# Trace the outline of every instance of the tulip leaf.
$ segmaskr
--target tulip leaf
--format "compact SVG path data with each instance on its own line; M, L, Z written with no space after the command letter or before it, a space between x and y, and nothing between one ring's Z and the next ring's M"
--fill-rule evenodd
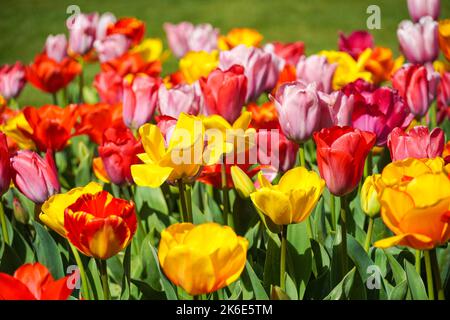
M425 288L424 284L420 276L416 271L414 266L412 264L405 260L405 267L407 278L409 288L413 299L416 300L427 300L428 298Z
M298 291L296 285L293 280L289 275L290 274L286 274L286 293L292 301L293 300L297 300L299 299L298 295ZM304 290L303 291L304 293Z
M403 300L405 297L407 293L408 289L408 283L406 279L401 282L392 290L390 295L389 298L391 300Z
M0 252L1 253L0 258L0 272L8 273L9 274L13 274L17 268L19 268L22 264L22 262L15 250L10 246L3 242L2 243L2 249Z
M161 291L157 291L155 290L145 282L137 279L132 278L131 281L138 289L139 291L142 295L141 299L152 300L164 300L166 299L166 295Z
M396 285L398 286L402 282L406 281L407 278L406 273L401 266L397 261L391 254L386 251L385 252L388 260L392 270Z
M161 291L162 289L160 278L158 265L158 261L153 253L153 247L151 241L151 236L149 233L145 238L142 244L140 252L141 252L141 264L145 267L142 274L141 279L146 283L153 289L157 291Z
M161 188L155 188L141 187L137 186L135 190L135 195L136 211L140 213L143 208L144 203L146 203L150 209L154 210L167 215L169 212L166 201L162 192Z
M244 271L241 276L241 277L243 281L244 288L249 287L251 287L247 289L253 289L254 297L257 300L268 300L268 296L260 280L257 276L249 262L247 260L246 265ZM249 280L250 282L250 286L247 285Z
M337 285L332 290L324 299L325 300L335 300L348 299L350 295L350 291L352 287L354 281L356 270L356 268L352 268Z
M98 268L95 259L90 259L89 263L88 264L88 270L87 275L89 284L90 292L94 294L93 297L97 300L102 300L104 299L102 286Z
M279 284L280 279L280 247L281 243L276 234L272 234L268 232L264 234L268 236L266 256L264 267L264 273L263 281L266 288L273 284Z
M160 279L163 290L165 293L168 300L177 300L177 296L173 286L163 273L160 268L159 263L156 264L158 272L160 276ZM150 246L150 250L153 256L154 261L158 261L157 252L155 248L151 245Z
M61 257L59 253L58 247L50 234L43 226L38 223L34 221L33 225L36 232L36 236L34 242L34 247L36 251L37 259L40 263L47 267L55 279L59 279L64 277L64 271Z

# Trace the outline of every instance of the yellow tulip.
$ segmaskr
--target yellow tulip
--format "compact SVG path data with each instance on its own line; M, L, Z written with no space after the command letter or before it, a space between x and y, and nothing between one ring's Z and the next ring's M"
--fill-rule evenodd
M210 53L203 51L195 52L191 51L186 54L179 62L179 68L183 76L187 83L191 84L198 80L202 77L208 76L210 72L217 68L218 64L218 51L214 51Z
M329 63L336 63L338 66L335 72L333 79L333 89L338 90L345 86L345 85L354 81L360 78L372 83L372 75L369 71L365 71L365 67L372 54L372 49L366 49L360 56L356 62L348 53L339 51L322 51L318 54L326 57Z
M213 292L227 286L238 279L245 266L248 241L244 238L236 235L234 231L228 226L222 226L215 223L207 223L196 226L190 223L179 223L170 226L162 232L158 252L159 262L165 274L175 285L180 286L189 294L196 295Z
M132 53L139 53L144 60L148 62L152 62L158 60L164 60L168 57L168 53L163 51L163 44L161 39L157 38L146 38L139 44L134 47L129 51Z
M449 221L447 216L450 209L450 179L447 172L445 172L442 158L438 158L431 160L408 159L390 164L382 171L381 182L377 184L379 188L379 199L381 207L381 216L385 224L395 235L391 237L378 241L374 245L381 248L385 248L397 245L401 245L423 250L430 249L447 242L450 237Z
M321 195L325 185L324 181L318 174L313 171L309 171L303 167L297 167L286 172L281 178L278 185L272 185L260 172L258 178L261 186L258 190L251 194L251 198L256 208L269 218L275 225L285 225L302 222L308 217L316 205Z
M231 175L235 189L241 197L245 199L250 197L251 193L255 192L255 187L253 183L253 182L243 170L237 166L232 166L231 169Z
M170 139L167 143L158 127L152 124L145 124L139 130L139 132L145 152L137 156L145 163L131 166L131 173L136 184L140 186L146 186L156 188L166 181L173 183L179 180L185 183L191 183L198 174L203 165L214 164L218 161L222 154L216 147L214 143L210 143L204 148L205 134L205 129L200 118L182 113L181 113L176 125L171 135Z
M380 204L378 200L378 194L376 186L376 181L382 176L379 174L375 174L366 178L361 189L360 200L362 211L367 215L372 218L376 217L379 213L380 209Z
M0 125L0 130L7 136L16 142L20 149L25 149L30 150L35 149L35 145L33 141L25 135L23 131L27 132L32 135L33 130L30 126L22 112L7 120L5 124Z
M50 228L64 237L66 236L66 231L64 227L64 215L65 209L76 201L81 195L88 194L95 194L103 189L101 185L95 182L91 182L83 187L79 187L72 189L66 193L58 194L54 195L44 202L41 208L41 212L39 215L39 219L46 225Z
M228 50L242 44L249 47L253 46L254 47L258 47L263 39L263 36L257 30L249 28L234 28L228 32L226 36L219 37L218 45L219 49L224 50Z

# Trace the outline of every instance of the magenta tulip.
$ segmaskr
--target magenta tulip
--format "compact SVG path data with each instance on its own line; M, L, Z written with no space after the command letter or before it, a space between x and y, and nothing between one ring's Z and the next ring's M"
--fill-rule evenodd
M163 85L159 86L158 97L158 108L161 115L166 115L177 119L182 112L189 114L196 115L199 113L200 109L199 97L198 96L194 85L180 84L172 88L168 89Z
M0 132L0 196L4 194L9 188L12 174L10 162L10 157L7 142L6 135L2 132Z
M315 82L318 90L327 93L332 93L332 82L333 78L337 65L335 64L329 64L326 57L317 55L313 55L308 57L302 57L296 67L297 73L297 78L302 81L306 83L311 83Z
M352 126L352 115L354 108L354 98L353 94L347 97L342 91L337 91L330 94L319 92L319 97L323 112L322 117L322 122L321 127L325 128L333 126Z
M258 158L258 163L262 165L268 165L275 169L276 172L284 172L294 167L296 162L299 145L293 141L289 140L278 130L266 130L262 129L257 132Z
M339 34L339 39L338 44L339 50L345 52L349 54L356 60L357 60L361 53L365 51L366 49L374 47L374 41L373 37L369 32L365 31L354 31L348 36L341 32Z
M67 58L67 49L68 45L66 37L64 34L60 34L53 36L54 35L49 35L46 40L45 44L45 48L44 50L48 57L53 59L58 62L61 62L66 56Z
M300 58L303 56L305 48L304 43L300 41L288 43L275 42L266 44L263 49L267 52L273 53L284 60L286 64L289 64L293 66L296 66Z
M431 16L434 20L438 19L440 12L440 0L407 0L408 9L411 19L415 22L419 21L423 17L427 16Z
M0 95L4 97L4 98L8 100L12 98L16 98L20 93L24 86L26 82L25 69L23 65L19 62L17 62L13 65L4 65L0 67Z

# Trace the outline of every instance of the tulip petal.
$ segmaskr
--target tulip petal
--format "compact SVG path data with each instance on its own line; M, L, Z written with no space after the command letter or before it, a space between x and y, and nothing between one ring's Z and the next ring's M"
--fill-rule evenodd
M1 286L0 295L0 300L34 300L36 299L22 282L9 275L4 273L0 273L0 288Z
M380 240L375 242L373 246L380 248L387 248L398 245L407 246L422 250L429 249L433 248L433 243L432 239L426 236L419 234L402 234L399 235Z
M169 167L161 167L157 165L151 164L139 164L137 165L132 165L131 170L132 176L136 184L140 186L144 186L154 188L161 186L168 178L174 169Z
M156 125L150 124L146 124L139 128L139 133L142 140L142 145L150 160L154 162L158 162L165 152L165 147L164 138L161 133L159 129Z
M56 281L46 284L43 288L42 293L41 300L67 300L67 299L71 294L73 290L69 288L68 284L68 280L70 276L66 276L66 277L60 279Z
M267 188L263 188L251 194L251 198L256 207L273 221L276 225L286 225L292 223L292 208L288 196L282 192Z

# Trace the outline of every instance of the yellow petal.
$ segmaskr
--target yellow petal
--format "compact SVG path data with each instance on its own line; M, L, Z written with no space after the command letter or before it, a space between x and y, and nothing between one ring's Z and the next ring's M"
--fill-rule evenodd
M241 129L246 130L248 127L252 119L252 113L248 111L243 111L239 117L240 118L236 119L232 126L233 129Z
M159 187L165 182L172 172L174 168L166 167L162 167L155 164L139 164L131 166L131 170L132 176L136 184L140 186L145 186L153 188Z
M145 152L147 153L149 159L153 162L158 162L165 153L165 147L164 138L159 129L156 125L150 124L145 124L139 128L139 132Z
M280 225L289 225L292 221L292 210L290 202L288 196L282 192L272 189L267 188L263 188L251 194L251 198L254 204L260 211L271 219L275 224Z
M417 249L430 249L433 247L431 239L423 235L417 234L403 234L383 239L375 242L373 246L380 248L387 248L398 245L407 246Z

